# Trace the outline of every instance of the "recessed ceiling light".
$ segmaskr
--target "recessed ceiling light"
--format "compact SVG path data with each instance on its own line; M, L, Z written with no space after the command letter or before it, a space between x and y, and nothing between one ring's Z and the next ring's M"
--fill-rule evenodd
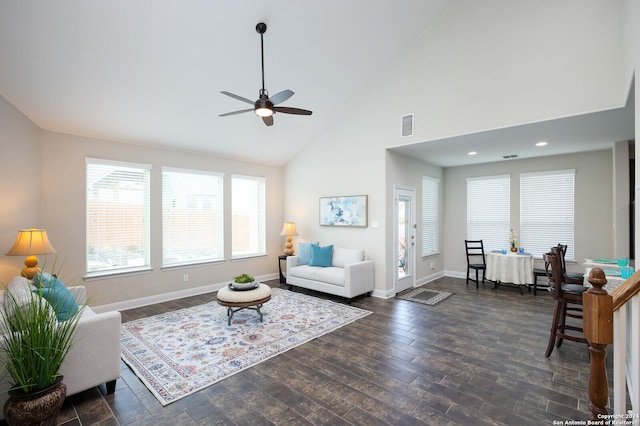
M468 153L469 156L477 155L477 152L475 151L471 151L469 152Z
M540 147L545 146L549 143L545 141L541 141L539 142L538 142L534 145Z

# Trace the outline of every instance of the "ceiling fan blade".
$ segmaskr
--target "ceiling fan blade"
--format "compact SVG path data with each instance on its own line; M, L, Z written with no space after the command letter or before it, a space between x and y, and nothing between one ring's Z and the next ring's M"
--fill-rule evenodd
M252 101L248 99L238 95L225 91L221 91L221 93L233 98L250 104L254 104L254 101Z
M272 126L274 122L273 120L273 116L270 116L266 117L262 117L264 123L268 126Z
M218 115L220 116L218 117L225 117L227 116L239 114L247 112L254 111L254 110L252 107L251 109L247 109L230 112Z
M294 93L293 91L287 89L278 93L271 97L270 98L271 102L275 105L277 105L285 101L295 94Z
M274 107L273 109L274 111L288 114L303 115L311 115L312 111L307 110L298 108L288 107Z
M265 125L266 124L268 126L273 126L273 115L268 116L270 117L262 117L262 122L263 120Z

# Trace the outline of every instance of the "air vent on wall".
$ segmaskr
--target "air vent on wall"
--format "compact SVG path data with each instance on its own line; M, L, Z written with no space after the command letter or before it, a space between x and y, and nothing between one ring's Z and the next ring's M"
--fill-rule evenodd
M413 136L413 129L414 115L412 114L408 114L401 117L401 137L406 137Z

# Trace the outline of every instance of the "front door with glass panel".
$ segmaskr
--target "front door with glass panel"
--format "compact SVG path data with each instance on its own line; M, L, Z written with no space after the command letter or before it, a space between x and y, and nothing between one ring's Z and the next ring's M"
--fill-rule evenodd
M394 255L393 259L394 283L395 293L411 288L415 285L415 276L414 272L415 264L415 236L416 232L415 213L415 189L403 187L394 186Z

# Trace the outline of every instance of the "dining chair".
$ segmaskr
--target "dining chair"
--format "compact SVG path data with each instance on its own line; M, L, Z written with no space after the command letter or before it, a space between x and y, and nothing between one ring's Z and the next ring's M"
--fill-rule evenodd
M475 278L476 288L479 288L479 271L482 270L482 279L483 285L486 278L486 262L483 244L483 240L465 240L465 244L467 261L467 268L466 283L468 284L470 277L470 271L475 269Z
M533 289L533 293L536 297L539 284L538 283L538 278L542 278L542 277L546 278L547 276L546 270L543 268L534 268L533 271L534 278ZM545 283L540 285L544 286L543 287L548 289L548 284Z
M584 276L582 273L574 272L567 272L566 268L566 264L565 257L566 257L567 245L559 243L557 247L561 252L561 261L562 269L566 283L577 284L582 285L584 282Z
M568 340L587 344L587 340L582 336L583 328L578 325L571 325L567 324L567 317L582 320L582 307L583 293L588 289L585 286L576 284L566 283L562 272L561 251L560 247L554 247L550 253L544 254L545 268L549 282L549 291L551 291L555 302L555 306L551 325L548 345L546 350L545 357L549 357L553 350L554 346L559 348L564 340Z

